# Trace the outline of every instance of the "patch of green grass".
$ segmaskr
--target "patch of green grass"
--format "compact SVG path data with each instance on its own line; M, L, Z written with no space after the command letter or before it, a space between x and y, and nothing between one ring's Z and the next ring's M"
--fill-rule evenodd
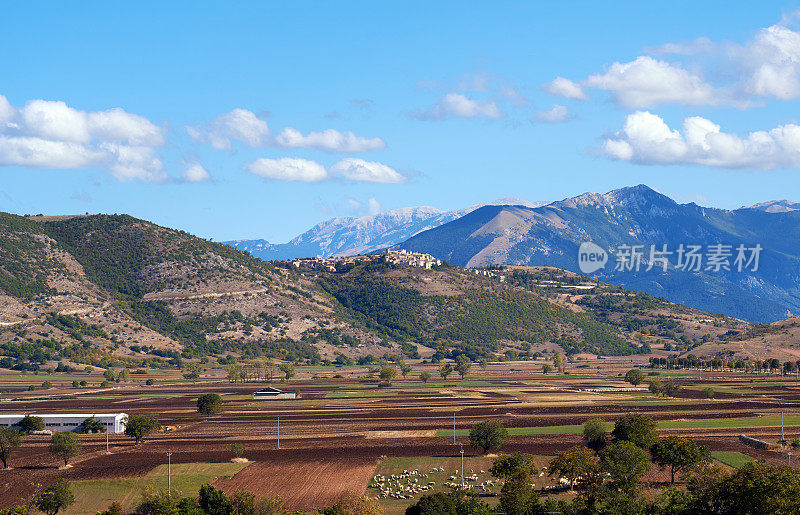
M373 397L390 397L397 396L398 392L394 391L378 390L372 391L340 391L327 393L324 397L333 399L340 398L350 398Z
M744 429L758 427L777 427L781 425L780 415L771 415L763 417L723 418L711 419L683 420L662 421L657 423L657 429L661 430L678 429L738 428ZM527 435L572 434L580 434L583 430L583 425L556 425L554 426L524 427L515 427L507 428L508 434L512 436ZM784 420L784 426L795 426L800 425L800 415L785 415ZM453 429L441 429L437 431L437 436L453 436ZM468 436L470 429L456 429L456 436ZM613 422L606 422L606 428L609 432L613 427Z
M712 457L724 464L735 468L739 468L748 463L756 459L737 451L712 451Z
M166 490L168 482L167 465L159 465L143 477L72 481L71 485L75 498L75 503L64 513L75 514L94 513L105 509L114 501L120 502L125 512L133 511L141 499L145 489ZM188 496L194 496L203 484L210 483L219 477L232 476L249 464L246 463L195 463L175 464L171 466L172 488Z

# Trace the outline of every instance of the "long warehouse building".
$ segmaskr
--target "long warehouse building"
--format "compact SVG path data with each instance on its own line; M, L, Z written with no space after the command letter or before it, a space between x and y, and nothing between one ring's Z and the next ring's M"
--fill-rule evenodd
M106 431L110 433L119 433L124 432L127 413L95 414L41 414L31 413L30 416L40 417L43 421L47 431L78 431L82 423L88 418L93 417L99 420L106 427ZM18 423L26 416L23 414L0 414L0 427L19 429Z

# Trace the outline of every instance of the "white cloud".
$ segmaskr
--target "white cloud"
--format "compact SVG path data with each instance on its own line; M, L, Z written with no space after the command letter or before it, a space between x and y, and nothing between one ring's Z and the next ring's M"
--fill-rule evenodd
M299 130L288 127L283 129L276 139L276 145L287 148L310 148L338 152L356 153L382 149L386 147L386 143L380 138L370 138L360 137L351 132L342 132L332 129L328 129L321 132L311 132L304 136Z
M749 78L745 84L745 90L749 93L760 96L777 98L783 100L790 100L800 96L800 33L791 30L785 26L775 25L759 31L752 42L744 48L734 50L749 72Z
M0 94L0 166L17 166L33 168L69 169L82 168L96 168L108 171L119 180L135 179L158 182L166 179L162 163L157 154L157 148L164 144L164 130L143 117L129 113L119 108L96 112L86 112L75 109L60 101L32 100L20 109L12 107L5 97Z
M124 141L132 145L160 146L165 143L163 130L145 118L134 114L128 113L121 109L116 108L105 111L88 113L88 128L93 137L103 140L109 140Z
M557 77L556 79L544 85L543 89L547 93L554 96L558 96L570 99L575 99L584 100L588 98L582 87L578 84L568 79L561 77Z
M501 86L499 90L499 94L504 98L512 103L516 107L523 107L529 103L529 99L516 88Z
M571 120L574 116L567 106L557 104L553 104L549 110L541 111L534 115L534 120L544 123L559 123Z
M252 112L245 109L237 108L227 113L221 114L203 126L187 126L186 130L190 136L197 141L207 144L216 149L220 150L231 149L233 140L244 142L253 147L265 146L269 142L270 130L266 121L260 119Z
M614 62L604 74L591 75L586 81L587 86L609 91L614 97L615 101L624 106L634 108L645 107L663 103L674 103L696 105L705 105L717 103L714 88L698 77L677 66L646 56L640 56L636 60L626 63Z
M322 165L314 161L297 158L287 158L273 159L261 158L245 166L246 170L255 175L274 180L308 182L318 182L339 177L349 181L360 182L387 183L401 183L406 181L405 177L387 165L377 162L369 162L364 160L352 158L345 158L332 165L329 171Z
M500 109L495 102L489 101L483 101L471 99L464 95L459 93L448 93L437 102L435 106L428 110L423 112L418 111L411 113L412 117L424 120L443 120L451 117L460 118L480 118L497 119L503 117L504 113Z
M300 131L292 127L286 127L275 138L271 137L271 132L266 121L261 119L253 112L238 108L230 112L222 114L205 124L186 127L187 133L195 140L219 150L230 150L234 141L240 141L254 147L273 146L283 148L299 148L316 149L334 152L365 152L385 148L386 144L382 139L361 137L349 131L341 132L330 128L319 132L312 131L305 135ZM353 105L361 109L369 109L371 100L353 100Z
M29 135L51 140L81 143L88 143L91 139L88 124L88 117L86 113L69 107L62 101L33 100L27 103L19 112L26 131Z
M375 215L381 212L382 207L379 201L373 197L368 199L367 205L368 213L371 215Z
M581 84L585 87L609 91L617 103L626 107L643 108L665 103L692 105L731 106L742 108L758 105L760 99L771 98L785 101L800 98L800 32L791 29L800 15L799 11L789 16L785 16L777 24L758 30L750 40L743 43L715 43L705 36L686 42L669 43L644 49L646 53L657 55L667 54L678 57L682 62L670 63L644 55L625 63L615 62L605 72L592 75ZM705 78L706 74L714 80L713 84Z
M7 128L7 124L15 117L17 112L15 108L11 105L5 96L0 94L0 132L2 132L3 128Z
M324 167L318 163L308 160L296 158L287 158L273 159L261 158L246 166L247 170L254 174L265 178L284 181L317 182L324 180L328 178L328 174Z
M694 55L714 52L717 47L708 37L700 37L692 41L673 43L668 43L654 47L649 47L644 50L648 53L659 54Z
M405 177L390 167L378 162L369 162L361 159L351 158L346 158L332 165L330 170L332 174L340 175L349 180L358 181L380 183L401 183L406 181Z
M684 120L683 132L671 129L662 118L647 111L638 111L627 116L623 129L615 137L607 139L603 145L603 152L612 158L647 165L667 164L687 165L691 164L733 169L770 170L776 168L800 168L800 126L791 124L783 125L767 131L755 131L744 137L721 132L720 126L707 119L699 117L689 117Z
M211 180L211 176L207 170L203 166L198 163L190 163L182 173L182 180L185 182L194 183L207 182Z

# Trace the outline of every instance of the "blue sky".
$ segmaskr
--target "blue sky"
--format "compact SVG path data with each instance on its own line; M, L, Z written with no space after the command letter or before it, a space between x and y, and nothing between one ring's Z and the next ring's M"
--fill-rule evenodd
M491 2L258 2L246 3L168 2L104 3L18 2L4 6L0 31L0 210L18 213L126 213L213 239L262 238L282 243L323 219L422 204L448 210L505 197L548 200L645 183L682 202L729 208L785 197L799 201L800 131L800 27L797 2L671 2L668 6L642 2Z

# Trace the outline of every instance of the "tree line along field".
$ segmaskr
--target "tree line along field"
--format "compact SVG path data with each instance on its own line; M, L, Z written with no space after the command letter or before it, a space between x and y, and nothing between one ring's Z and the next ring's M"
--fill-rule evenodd
M499 420L510 433L501 451L530 453L544 461L582 441L582 424L591 419L601 418L609 431L618 418L630 412L652 416L660 436L686 436L709 447L718 464L725 467L739 467L750 459L762 459L773 464L786 464L792 441L800 436L800 386L795 377L724 371L640 369L646 377L635 391L614 391L608 389L631 387L624 376L633 364L629 358L608 359L588 370L566 363L567 373L542 373L543 361L490 363L485 369L474 365L462 381L457 373L442 379L435 365L415 364L405 380L399 373L382 387L380 378L363 367L298 367L289 382L272 381L277 387L295 389L299 395L295 400L255 401L249 396L265 382L230 382L223 367L209 367L192 381L175 371L160 371L155 384L145 385L145 376L135 376L100 389L96 384L103 376L79 374L95 386L75 389L70 379L52 375L50 389L27 389L40 379L32 373L0 375L0 413L53 412L120 412L156 415L164 428L145 438L138 446L125 435L109 435L110 454L105 454L105 435L80 435L82 453L70 460L71 468L59 470L59 460L48 452L49 435L28 435L14 454L0 484L0 506L6 508L31 496L37 487L64 478L74 483L83 511L95 497L82 485L102 485L88 489L103 490L106 481L129 488L126 500L139 499L141 487L166 463L166 450L172 450L172 463L193 468L195 463L232 464L231 443L240 443L250 464L240 470L202 477L228 492L244 489L260 496L282 496L286 510L330 506L346 495L380 496L369 484L376 474L388 474L400 467L412 470L444 466L447 474L434 480L439 486L452 475L463 444L467 471L475 470L482 484L488 479L486 458L469 445L469 428L486 420ZM218 393L222 400L222 412L208 417L197 413L197 398L204 393ZM665 472L653 465L644 477L645 491L656 495L668 479ZM654 380L679 386L672 396L655 395L646 388ZM425 492L411 499L381 499L380 505L389 512L402 510ZM772 443L773 450L754 449L738 442L739 433ZM558 479L545 475L535 481L540 490ZM573 493L543 491L545 496L569 498ZM781 413L783 413L785 449L777 445L781 435ZM277 449L277 417L280 421L281 448ZM427 371L433 376L425 383L418 376ZM453 442L453 414L456 422L456 446ZM178 467L174 474L191 475Z

